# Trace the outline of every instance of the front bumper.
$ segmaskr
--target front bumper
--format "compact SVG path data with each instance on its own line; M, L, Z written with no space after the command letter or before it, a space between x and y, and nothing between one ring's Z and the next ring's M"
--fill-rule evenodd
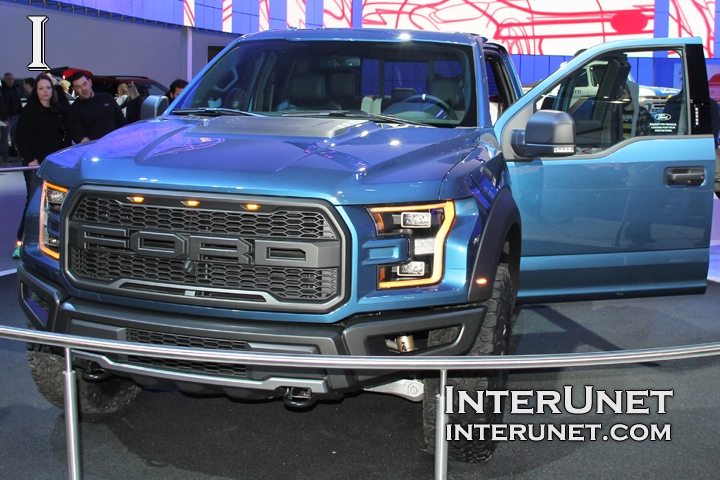
M485 316L486 309L479 304L355 315L333 325L318 324L314 325L252 320L252 311L247 320L227 319L168 313L73 298L62 288L22 265L18 269L19 296L22 307L35 329L96 338L146 343L227 350L318 355L390 356L395 355L463 355L472 348ZM245 398L268 398L282 395L288 387L306 388L319 396L331 396L388 381L388 371L358 371L288 367L271 368L258 366L179 361L81 351L74 351L74 357L81 368L92 361L111 373L130 378L144 386L170 385L194 393L223 392L231 396ZM403 335L426 336L429 330L456 327L457 334L452 336L446 344L430 347L419 341L420 349L402 354L387 347L387 340Z

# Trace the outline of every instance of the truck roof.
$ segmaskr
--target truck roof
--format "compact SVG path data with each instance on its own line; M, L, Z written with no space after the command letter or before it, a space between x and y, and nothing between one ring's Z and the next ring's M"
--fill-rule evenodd
M247 40L272 39L303 40L319 40L386 41L401 41L410 39L420 41L466 44L472 44L480 35L471 33L426 31L420 31L397 29L383 29L365 28L361 29L349 28L312 28L306 29L270 30L247 35L243 38Z

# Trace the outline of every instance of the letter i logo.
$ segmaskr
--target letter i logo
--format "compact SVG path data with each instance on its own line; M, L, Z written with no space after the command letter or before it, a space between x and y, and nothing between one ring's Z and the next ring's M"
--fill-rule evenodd
M45 44L44 25L48 18L47 16L29 16L27 17L32 23L32 61L27 68L31 71L47 71L51 69L44 63L45 58Z

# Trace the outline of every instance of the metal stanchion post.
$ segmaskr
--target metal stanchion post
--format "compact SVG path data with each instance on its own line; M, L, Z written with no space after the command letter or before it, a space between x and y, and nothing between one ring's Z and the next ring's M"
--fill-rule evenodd
M446 397L445 388L447 381L447 370L440 370L439 392L436 396L437 402L436 406L435 443L435 480L446 480L447 476L447 465L448 461L447 454L447 443L445 439L445 433L447 421L447 416L444 412L445 400Z
M65 399L64 397L65 409L66 437L68 462L68 474L70 479L75 480L80 480L80 474L79 435L76 383L76 373L73 369L72 362L72 352L70 348L65 348L65 372L63 372L65 385Z

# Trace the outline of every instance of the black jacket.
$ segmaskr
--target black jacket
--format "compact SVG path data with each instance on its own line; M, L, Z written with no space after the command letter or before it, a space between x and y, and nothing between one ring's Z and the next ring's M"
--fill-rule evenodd
M0 121L6 122L8 119L7 111L3 97L0 94Z
M16 136L17 148L25 166L34 159L41 163L46 156L63 148L67 145L65 141L64 111L53 112L50 108L42 106L36 99L30 98L27 104L22 110L17 125Z
M69 111L67 124L72 141L79 143L85 137L91 140L96 140L125 125L125 119L122 112L114 98L108 93L95 93L92 98L85 100L78 97L71 106Z
M145 98L139 95L133 99L128 99L126 103L126 120L128 124L141 120L141 108Z
M16 89L12 86L7 86L4 81L0 80L0 92L2 95L4 101L8 116L11 117L19 115L23 107L22 106L20 95Z

